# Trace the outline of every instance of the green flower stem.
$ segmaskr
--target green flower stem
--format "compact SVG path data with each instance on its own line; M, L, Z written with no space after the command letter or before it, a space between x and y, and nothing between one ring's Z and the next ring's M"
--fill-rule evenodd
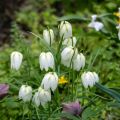
M57 87L54 93L54 101L57 107L58 105L59 107L60 101L60 97L58 88Z
M36 106L35 108L37 115L38 120L40 120L40 117L38 113L38 108Z
M60 50L62 45L63 37L60 39L60 42L58 46L56 57L57 59L58 57L58 61L56 62L60 63L59 54L60 56Z
M50 103L51 102L48 102L48 106L49 118L51 115L51 110L50 107L51 109Z
M22 120L24 120L24 115L25 103L23 103L23 105L22 110L23 108Z
M84 105L84 99L86 91L85 93L84 91L84 86L82 84L82 105Z
M75 74L74 70L72 68L72 98L74 101L74 86Z

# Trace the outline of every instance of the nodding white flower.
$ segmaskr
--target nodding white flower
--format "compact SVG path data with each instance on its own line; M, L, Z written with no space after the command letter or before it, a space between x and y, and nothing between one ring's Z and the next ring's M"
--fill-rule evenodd
M81 77L83 85L85 88L88 88L88 86L93 87L94 84L99 81L99 78L97 73L93 72L84 72Z
M43 88L46 90L50 90L51 89L53 91L55 91L56 87L57 89L58 83L58 77L56 73L54 72L50 72L46 74L45 75L42 81L41 86Z
M64 39L72 37L72 27L70 23L66 21L62 21L59 26L60 32L60 37L62 38L63 36L63 40Z
M77 55L76 59L73 60L73 69L77 71L78 71L85 66L85 56L81 53Z
M25 102L30 101L32 97L32 90L31 86L26 85L22 85L19 91L19 99L21 99Z
M118 30L118 38L120 41L120 24L116 27Z
M118 30L118 37L120 41L120 24L116 27Z
M22 62L23 56L20 52L15 51L11 53L11 69L13 69L18 70L20 67Z
M41 104L44 108L44 106L48 101L51 101L51 95L50 91L47 91L43 89L40 87L39 87L38 91L34 94L32 102L33 101L37 107L38 106Z
M64 66L69 67L71 67L72 63L72 62L76 57L78 53L77 49L72 47L73 46L69 46L69 47L64 48L62 52L61 53L61 62Z
M97 31L101 30L104 26L102 22L100 22L96 21L97 15L92 15L92 17L91 15L92 19L88 26L88 27L93 28Z
M47 29L43 31L43 37L46 42L50 45L54 42L54 33L52 29Z
M54 66L55 62L54 64L54 58L51 52L46 52L48 53L42 52L39 57L39 61L40 67L41 70L45 69L45 71L48 71L49 68L52 68L53 70Z
M120 9L119 7L118 9L118 13L115 13L116 16L119 17L119 19L118 23L119 23L117 27L116 27L118 30L118 37L120 41Z
M68 38L62 41L64 42L62 44L67 46L71 46L75 47L77 41L76 37L71 37L73 38Z

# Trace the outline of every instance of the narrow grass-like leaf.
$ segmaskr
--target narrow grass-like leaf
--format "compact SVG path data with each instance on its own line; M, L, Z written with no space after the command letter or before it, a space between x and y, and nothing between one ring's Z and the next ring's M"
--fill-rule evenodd
M112 97L115 98L119 103L120 101L120 93L119 93L116 91L109 88L107 88L104 86L98 83L94 84L96 85L96 87L108 94Z
M114 14L110 13L105 13L103 14L102 14L98 16L99 18L111 16Z
M90 19L76 15L67 15L69 16L64 16L58 19L58 21L71 20L86 21L90 21Z
M109 101L108 106L118 108L120 108L120 102L110 102Z

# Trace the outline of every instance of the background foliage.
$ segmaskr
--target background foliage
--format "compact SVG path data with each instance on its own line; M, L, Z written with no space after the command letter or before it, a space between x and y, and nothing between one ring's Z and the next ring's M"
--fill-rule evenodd
M61 20L68 20L73 26L73 35L78 37L79 42L78 46L79 50L85 54L87 61L86 66L90 66L85 69L98 72L100 77L100 83L105 86L114 90L120 92L120 57L120 42L117 37L118 32L116 29L117 22L117 18L112 14L118 10L120 0L113 1L113 0L60 0L26 0L22 6L20 7L18 11L15 11L15 17L11 24L10 33L10 44L4 44L0 49L0 83L8 83L10 86L9 96L0 101L0 109L1 107L0 117L4 120L21 120L21 116L25 116L25 120L29 119L33 120L37 119L37 111L39 112L42 119L47 119L51 120L60 118L60 106L56 109L53 105L54 111L51 110L51 116L46 109L43 112L43 108L36 110L35 106L24 105L24 107L22 102L17 99L18 91L20 87L26 79L28 74L30 74L30 79L29 77L28 83L33 85L33 87L38 87L41 79L44 75L40 75L40 73L38 61L38 57L40 52L45 49L45 46L41 46L40 40L31 34L30 32L40 35L42 35L42 31L48 26L50 28L52 27L55 31L58 24ZM92 98L97 96L97 97L90 107L89 107L83 112L82 117L83 120L96 120L100 119L102 120L111 119L120 120L120 102L118 102L105 93L96 88L93 88L94 93L91 92L91 95L87 95L88 101ZM15 50L18 50L26 55L24 59L28 64L24 62L22 67L27 66L29 70L23 69L17 73L10 70L10 53ZM91 14L97 14L101 17L98 18L104 23L105 27L104 31L98 32L92 29L88 29L87 26L91 19ZM77 98L82 102L82 98ZM71 101L69 97L68 96L68 101ZM23 41L25 46L23 47ZM30 65L29 68L27 65ZM30 53L27 51L31 51ZM31 73L28 72L31 71Z

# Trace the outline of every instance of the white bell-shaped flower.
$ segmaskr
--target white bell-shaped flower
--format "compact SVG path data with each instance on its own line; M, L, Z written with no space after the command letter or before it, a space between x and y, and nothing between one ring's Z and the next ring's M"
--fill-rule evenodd
M43 37L44 39L48 44L49 45L53 44L54 40L54 33L52 29L47 29L43 31Z
M48 71L49 68L52 68L53 70L55 63L54 62L54 58L51 52L46 52L48 53L42 52L39 57L39 61L40 67L41 70L45 69L45 71Z
M19 99L21 99L25 102L30 101L32 97L32 90L31 86L26 85L22 85L19 91Z
M20 67L22 62L23 56L20 52L15 51L11 53L11 69L13 69L18 70Z
M64 42L62 44L67 46L71 46L75 47L77 41L76 37L71 37L73 38L68 38L62 41Z
M37 92L36 91L33 97L33 100L32 100L35 104L37 106L42 105L44 108L44 106L47 102L51 101L51 95L50 91L47 91L43 89L40 87L39 88Z
M42 81L41 86L43 88L46 90L50 90L51 89L53 91L55 91L56 87L57 89L58 83L58 77L56 73L54 72L50 72L46 74L45 75Z
M72 37L72 28L71 24L67 21L62 21L59 26L60 33L60 37L64 39L66 39Z
M73 69L77 71L78 71L82 68L84 68L85 64L85 56L81 53L77 55L76 59L73 60Z
M61 53L61 62L64 66L69 67L71 67L72 63L72 61L76 58L78 53L77 49L72 47L73 46L69 46L69 47L64 48L62 52Z
M99 78L97 73L93 72L84 72L81 77L83 85L85 88L88 88L88 86L93 87L94 84L99 81Z
M96 21L97 15L92 15L92 19L88 26L88 27L93 28L97 31L101 30L104 26L102 22L100 22Z

